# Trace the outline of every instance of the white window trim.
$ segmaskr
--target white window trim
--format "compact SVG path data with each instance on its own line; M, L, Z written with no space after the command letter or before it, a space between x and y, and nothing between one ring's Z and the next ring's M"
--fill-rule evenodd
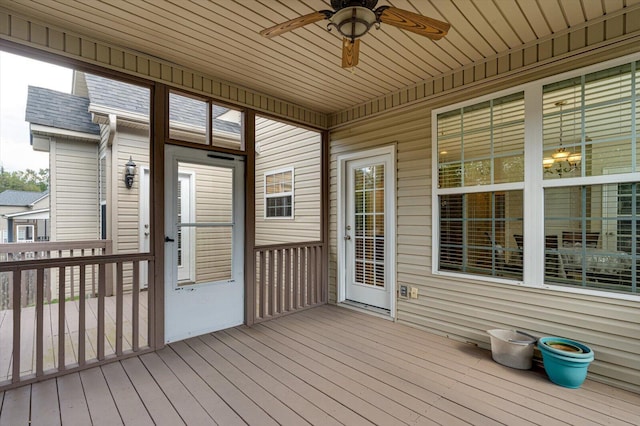
M621 175L609 175L569 178L554 180L544 179L541 165L543 157L542 147L542 92L544 85L584 75L640 60L640 54L636 53L552 76L432 110L431 114L432 168L432 274L440 276L487 282L497 283L578 294L597 296L623 300L640 301L640 294L630 294L610 292L603 290L544 284L544 232L540 232L544 227L544 189L553 187L632 182L640 182L640 171ZM438 189L439 170L438 165L438 129L437 116L442 113L517 93L524 91L525 99L525 150L524 181L510 184L493 184L469 187L449 188ZM439 255L440 225L439 196L447 194L502 191L512 189L523 189L525 193L523 209L523 233L527 235L524 241L524 250L527 254L527 262L523 266L523 280L517 280L439 270ZM640 139L636 144L640 147Z
M295 219L295 167L288 167L286 168L276 169L265 172L263 178L263 216L265 220L290 220ZM282 192L274 194L267 194L266 186L267 176L287 172L291 172L291 192ZM287 216L271 217L267 216L267 198L273 198L282 197L285 196L291 196L291 215Z
M16 225L16 242L21 243L30 242L34 242L35 240L35 226L31 224L22 224L20 225ZM32 238L30 239L24 239L20 240L19 237L21 228L31 228L31 232ZM26 230L25 233L26 235Z

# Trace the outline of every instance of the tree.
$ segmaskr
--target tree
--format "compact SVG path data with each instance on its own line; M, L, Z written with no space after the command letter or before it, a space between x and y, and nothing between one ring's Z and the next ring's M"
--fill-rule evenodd
M0 167L0 192L10 189L15 190L28 191L43 192L48 188L49 176L49 169L40 169L37 171L31 169L27 169L24 171L17 171L11 172L5 171L3 167Z

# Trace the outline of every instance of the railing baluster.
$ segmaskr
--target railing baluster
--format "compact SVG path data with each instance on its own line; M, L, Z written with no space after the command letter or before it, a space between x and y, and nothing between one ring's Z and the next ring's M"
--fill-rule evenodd
M156 348L165 342L159 342L157 345L155 330L156 317L155 312L156 308L155 299L155 292L156 290L154 277L155 267L155 263L154 258L148 259L147 290L147 344L152 348Z
M285 304L284 311L291 311L291 299L292 295L291 286L291 248L284 248L284 277L285 299Z
M293 263L292 274L294 290L293 294L294 306L296 310L300 308L300 293L299 276L298 272L299 268L299 248L295 247L293 250Z
M300 250L300 258L301 256L300 265L300 283L302 292L301 293L301 306L308 306L307 298L308 290L307 273L306 275L307 267L307 247L302 247Z
M97 360L103 360L105 355L105 297L106 281L105 283L106 268L105 264L101 263L98 269L98 297L97 328L98 326L97 335Z
M116 285L116 356L122 356L123 336L123 268L123 262L118 262L116 265L117 272Z
M324 303L325 301L323 294L323 279L325 272L322 267L323 251L323 246L317 246L317 254L316 261L317 269L316 279L317 283L316 287L317 291L317 303Z
M39 377L43 375L44 337L44 268L38 268L36 272L37 276L36 283L36 377Z
M85 265L80 265L79 300L78 298L79 308L79 327L78 334L79 332L78 341L78 365L83 366L86 361L86 300L85 296L86 288L85 289L86 271ZM75 285L73 281L69 282L72 289ZM69 268L73 274L74 267ZM73 296L71 300L74 300Z
M132 349L134 352L139 350L139 302L140 280L140 261L133 261L133 272L132 295Z
M275 305L274 310L274 315L278 315L282 313L283 309L283 292L282 267L282 251L278 249L274 251L275 258L274 279L274 286L273 286L275 293L274 301Z
M275 274L274 267L274 251L269 249L268 254L268 260L269 264L268 271L268 286L269 292L268 296L269 306L268 312L269 316L274 316L274 310L276 302L277 293L274 287L274 278Z
M309 304L312 305L316 304L316 286L315 288L316 280L316 253L315 246L308 247L309 253L309 268L308 272L309 276L308 280L309 282Z
M75 268L71 268L70 271L70 296L72 300L75 300ZM69 257L73 257L73 249L69 249ZM83 298L85 294L84 292L79 290L80 296L82 298ZM81 279L81 281L85 281L82 278Z
M266 255L265 251L259 251L260 261L260 280L259 309L258 316L261 320L265 318L265 312L267 288L266 277Z
M17 268L12 270L13 280L13 337L12 360L12 383L18 383L20 380L20 368L21 346L21 340L20 336L21 330L21 280L21 270Z
M58 293L58 370L63 371L66 365L65 358L65 352L66 320L65 279L66 268L64 266L59 268Z

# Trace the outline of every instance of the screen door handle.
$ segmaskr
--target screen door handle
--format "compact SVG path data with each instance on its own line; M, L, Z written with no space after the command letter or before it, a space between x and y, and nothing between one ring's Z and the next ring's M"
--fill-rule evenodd
M172 242L176 241L174 239L167 236L165 236L165 242Z

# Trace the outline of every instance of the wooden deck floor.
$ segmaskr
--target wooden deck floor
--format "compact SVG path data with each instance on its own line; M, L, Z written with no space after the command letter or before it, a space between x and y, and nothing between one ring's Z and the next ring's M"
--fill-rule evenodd
M1 395L0 425L33 425L144 424L292 425L315 424L329 425L474 424L480 425L561 424L640 424L640 396L587 380L581 389L571 390L554 385L541 372L512 370L492 362L489 352L402 325L335 306L322 306L248 328L240 327L198 337L172 344L160 351L7 391Z

